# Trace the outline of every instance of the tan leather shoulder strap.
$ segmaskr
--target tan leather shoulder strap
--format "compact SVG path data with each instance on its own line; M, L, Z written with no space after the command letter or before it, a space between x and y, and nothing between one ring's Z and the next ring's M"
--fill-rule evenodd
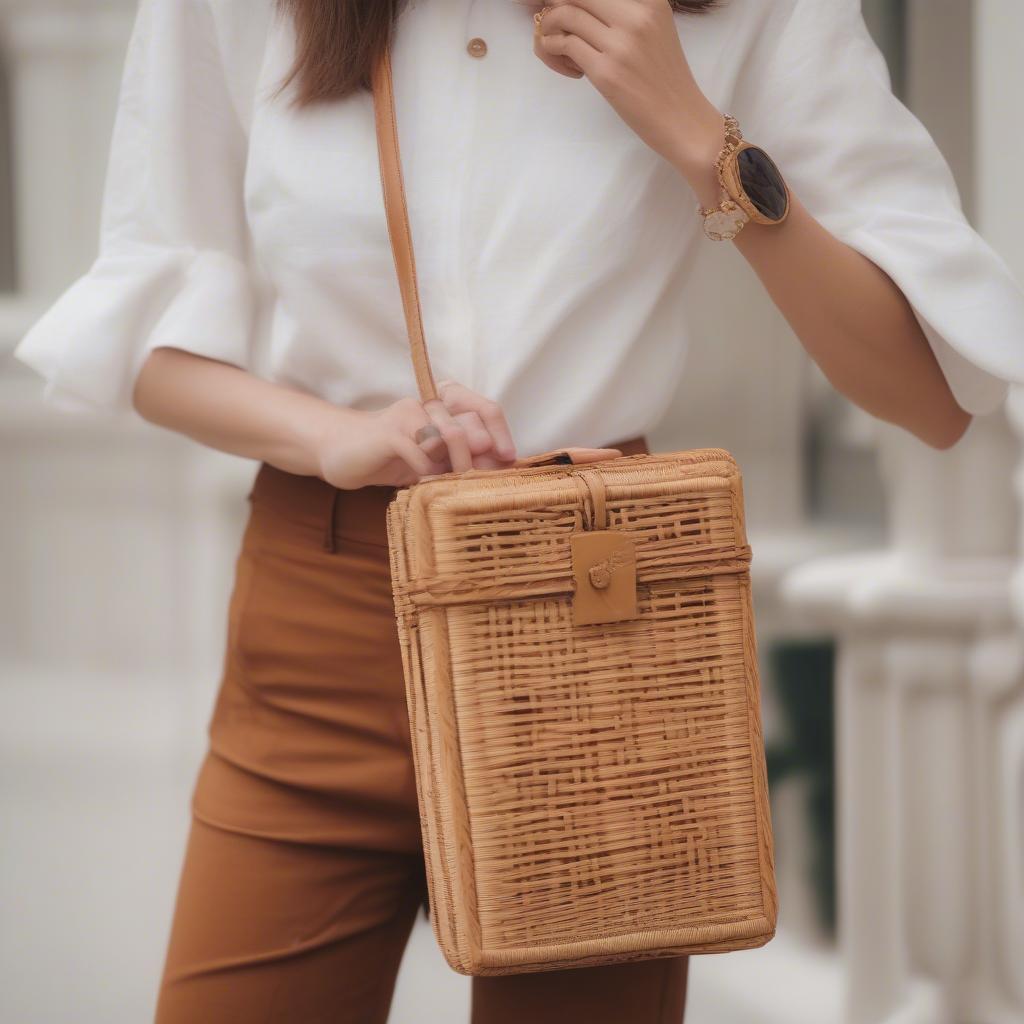
M437 391L429 361L423 328L413 248L401 168L389 51L385 49L372 74L372 85L381 180L389 235L399 282L413 365L421 401L438 398Z

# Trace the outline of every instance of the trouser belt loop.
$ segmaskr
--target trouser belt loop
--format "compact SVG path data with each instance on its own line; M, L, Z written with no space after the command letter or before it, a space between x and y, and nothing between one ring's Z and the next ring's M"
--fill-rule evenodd
M328 504L324 541L323 546L325 550L332 554L336 552L335 537L335 514L340 491L338 487L333 487Z

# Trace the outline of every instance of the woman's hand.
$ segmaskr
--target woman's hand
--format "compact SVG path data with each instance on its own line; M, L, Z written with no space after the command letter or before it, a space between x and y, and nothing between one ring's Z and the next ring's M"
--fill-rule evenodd
M339 408L319 440L317 457L321 477L335 486L349 489L369 485L407 486L427 475L478 468L501 468L515 461L516 451L504 413L497 404L452 380L438 382L439 399L423 403L407 397L379 410L367 411ZM418 443L416 433L425 427L437 428L433 438Z
M667 0L553 0L543 13L534 37L535 52L551 69L574 78L585 75L630 127L655 150L676 166L687 178L702 203L715 204L720 193L713 164L723 144L723 116L699 89L679 41L674 15Z
M452 381L437 382L440 399L423 404L409 397L378 410L367 411L340 406L312 394L262 379L239 367L169 346L160 346L150 352L133 385L132 404L144 419L192 438L210 447L267 463L293 474L318 476L339 487L351 489L368 484L403 486L416 482L422 476L474 468L504 468L516 460L516 452L504 413L497 404ZM424 426L436 432L420 446L415 435Z

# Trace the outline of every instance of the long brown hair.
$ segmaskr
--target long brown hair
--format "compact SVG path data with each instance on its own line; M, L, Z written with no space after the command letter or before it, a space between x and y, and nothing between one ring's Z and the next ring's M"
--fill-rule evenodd
M279 92L297 78L299 84L293 103L302 107L324 100L341 98L369 85L371 67L388 42L400 5L400 0L276 0L279 12L293 16L297 43L294 64L279 87ZM676 12L697 14L716 6L721 0L668 0Z

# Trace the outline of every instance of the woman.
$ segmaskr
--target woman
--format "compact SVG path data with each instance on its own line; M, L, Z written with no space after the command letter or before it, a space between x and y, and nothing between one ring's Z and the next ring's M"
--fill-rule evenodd
M396 972L424 887L416 797L390 589L383 510L394 489L432 473L505 466L517 456L571 444L641 452L677 387L686 349L683 282L707 239L703 214L723 201L715 163L725 144L725 113L774 160L789 186L789 216L777 223L738 220L733 242L833 385L875 416L900 425L937 449L955 445L975 415L996 409L1012 381L1024 382L1024 298L1001 261L965 222L948 168L922 125L898 102L854 0L565 0L541 11L500 0L199 0L142 0L125 69L105 195L100 256L24 337L15 354L47 377L46 397L63 406L130 412L225 451L260 460L229 613L225 671L210 724L210 746L193 795L193 820L158 1006L159 1024L386 1021ZM473 1021L677 1022L683 1018L687 960L673 959L473 980ZM390 37L402 152L428 340L443 398L417 402L381 200L371 101L363 83Z

